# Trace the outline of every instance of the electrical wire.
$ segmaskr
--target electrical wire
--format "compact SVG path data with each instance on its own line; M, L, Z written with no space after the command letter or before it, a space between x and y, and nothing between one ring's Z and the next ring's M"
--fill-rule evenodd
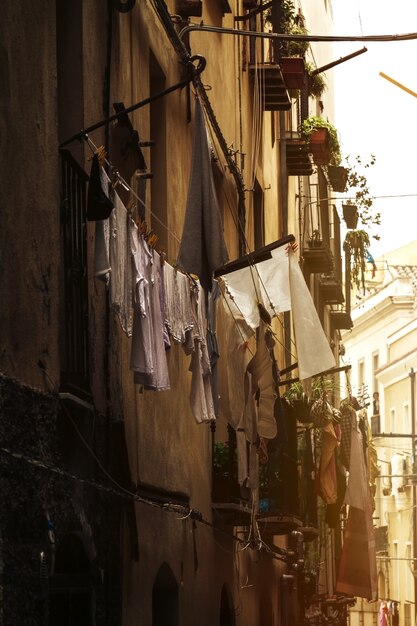
M95 489L114 496L156 508L176 515L178 519L182 521L190 519L223 534L234 541L238 544L246 546L246 542L235 534L225 530L206 520L198 510L171 502L157 502L139 495L124 488L115 481L103 468L102 464L98 462L100 468L104 473L116 486L116 488L103 485L103 484L88 478L81 477L68 471L40 460L32 458L24 454L15 452L5 447L0 447L0 453L18 461L22 461L29 465L41 470L43 470L78 483L86 485ZM285 551L279 556L265 550L268 553L275 559L287 561L289 556ZM88 445L87 448L97 462L98 460L96 456ZM85 444L84 438L82 438L83 443Z

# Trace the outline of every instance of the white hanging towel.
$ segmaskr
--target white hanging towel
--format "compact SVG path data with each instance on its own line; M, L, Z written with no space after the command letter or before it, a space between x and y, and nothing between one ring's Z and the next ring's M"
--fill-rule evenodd
M324 332L312 298L294 253L290 251L289 256L291 301L296 348L297 350L299 379L305 379L336 366L335 358Z
M259 327L260 319L258 304L262 304L272 317L285 311L292 310L298 361L299 379L305 379L336 366L336 361L322 327L310 293L292 248L282 245L270 251L270 257L253 265L222 275L226 288L226 293L234 302L250 327L255 328Z

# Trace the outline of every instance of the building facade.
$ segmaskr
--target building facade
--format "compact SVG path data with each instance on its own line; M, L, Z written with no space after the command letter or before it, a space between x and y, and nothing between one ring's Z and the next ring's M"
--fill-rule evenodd
M373 606L365 602L358 603L351 612L351 621L375 623L380 612L389 606L388 619L393 623L415 623L415 534L416 522L415 515L414 456L415 410L414 406L415 388L415 362L414 337L416 321L416 304L414 256L415 242L388 254L377 262L378 270L374 279L368 282L368 295L352 310L353 330L342 337L352 366L351 381L353 393L363 397L367 407L370 435L376 450L379 475L376 480L374 521L376 529L379 603Z
M332 120L332 76L323 95L311 94L304 64L300 84L284 77L282 56L294 56L285 40L263 36L289 24L300 32L332 32L331 3L275 3L262 9L253 1L135 0L31 2L6 2L0 27L1 133L3 141L1 259L1 543L1 624L99 625L168 624L272 625L332 622L344 623L350 597L335 593L342 534L339 519L329 528L312 480L320 456L310 458L311 434L276 397L290 386L287 377L303 378L302 357L310 376L339 365L340 329L351 326L341 284L340 218L332 203L326 156L313 162L308 142L298 129L308 116ZM161 279L162 273L145 279L133 262L132 237L157 263L166 258L165 275L171 271L187 277L187 294L199 293L206 323L206 299L198 289L203 277L183 260L224 240L228 252L222 263L208 266L210 280L215 269L220 281L227 258L251 269L288 245L292 248L275 273L302 271L304 287L292 288L291 305L277 310L268 293L259 312L275 343L266 370L282 372L271 383L268 418L279 434L243 439L252 474L238 479L234 453L243 444L235 413L248 406L244 378L251 357L266 349L244 316L236 313L233 322L240 331L234 351L226 321L232 305L223 292L217 303L218 390L203 398L216 417L196 410L217 364L217 349L212 349L210 367L202 373L206 336L201 331L189 352L170 327L169 349L158 353L158 382L149 382L132 357L136 323L141 329L146 313L131 323L140 288ZM332 43L307 45L301 56L315 69L333 60ZM219 206L195 237L188 230L195 205L214 202ZM292 325L310 300L316 306L307 340ZM216 464L227 449L227 491L215 492ZM146 360L154 348L155 329L134 355ZM238 36L238 29L264 34L260 37ZM186 331L186 319L177 311L175 321ZM189 180L205 180L197 192Z

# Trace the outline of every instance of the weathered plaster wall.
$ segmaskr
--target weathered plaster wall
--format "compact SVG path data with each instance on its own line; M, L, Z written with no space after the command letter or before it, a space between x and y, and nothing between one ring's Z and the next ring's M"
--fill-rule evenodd
M56 94L55 3L50 0L30 2L26 0L4 3L0 31L0 73L2 86L0 96L0 139L2 154L0 186L1 227L0 232L0 264L2 269L0 279L0 369L42 389L51 387L38 366L38 361L42 361L54 382L58 379L58 306L59 202L58 184Z

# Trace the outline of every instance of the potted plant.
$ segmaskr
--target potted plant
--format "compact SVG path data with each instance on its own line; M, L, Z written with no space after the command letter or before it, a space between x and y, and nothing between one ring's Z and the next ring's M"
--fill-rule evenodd
M311 397L305 393L302 383L298 381L293 382L283 396L289 404L296 419L301 423L310 423L314 421L311 415L311 407L314 401L326 397L335 391L335 384L334 380L329 378L320 377L313 379L311 390Z
M363 293L365 293L365 278L366 264L368 259L370 242L369 235L365 230L349 230L346 234L344 245L345 249L347 248L350 255L350 264L351 282L359 291L362 287Z
M353 203L357 209L359 219L362 225L367 226L375 226L381 224L381 218L380 213L375 213L373 209L373 198L371 194L366 176L366 170L370 168L375 162L375 158L372 154L369 160L365 161L358 155L353 158L349 156L345 158L348 165L348 174L347 187L350 196L353 194ZM377 240L380 238L376 233L371 236Z
M316 116L310 116L303 121L299 128L300 133L305 139L309 141L310 149L316 164L321 165L339 165L341 161L341 151L337 131L335 127L322 117Z
M310 237L309 236L308 242L308 246L311 248L321 248L323 243L320 231L317 229L315 229Z
M356 205L350 204L343 204L342 207L344 220L348 229L356 229L358 221L359 214Z
M311 405L311 400L305 393L301 382L297 381L292 383L286 392L284 392L283 396L288 402L292 413L299 423L308 423L312 422L310 413Z
M335 192L344 192L346 189L348 180L349 172L348 168L344 167L340 165L327 165L327 172L329 181L332 188Z
M305 65L304 58L300 57L280 57L279 63L285 84L288 89L301 89L303 86L305 78Z

